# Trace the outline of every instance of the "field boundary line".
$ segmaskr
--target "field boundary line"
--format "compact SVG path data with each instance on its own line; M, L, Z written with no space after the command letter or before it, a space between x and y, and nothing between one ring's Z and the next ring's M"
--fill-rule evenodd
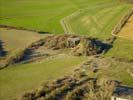
M8 25L4 25L0 24L0 28L4 28L11 29L20 30L32 32L43 33L47 34L51 34L52 33L41 31L32 29L28 29L23 27L17 27Z
M81 9L79 9L71 14L65 17L60 20L60 23L63 29L65 34L75 34L75 33L72 29L70 24L69 24L67 20L68 20L73 17L76 16L81 13L85 11L86 10L92 10L98 8L107 7L109 7L115 4L113 3L109 4L111 3L107 4L103 4L99 6L93 6L95 7L91 6L93 7L88 7Z
M126 23L130 18L133 14L133 9L129 9L129 11L121 17L120 21L118 22L112 31L111 34L112 35L116 37L126 38L128 37L119 36L118 34L125 25Z
M60 20L60 23L64 30L65 34L73 34L73 33L69 26L68 25L67 21L65 20L72 18L72 17L77 15L80 11L81 10L79 10L75 12L70 15L67 16Z

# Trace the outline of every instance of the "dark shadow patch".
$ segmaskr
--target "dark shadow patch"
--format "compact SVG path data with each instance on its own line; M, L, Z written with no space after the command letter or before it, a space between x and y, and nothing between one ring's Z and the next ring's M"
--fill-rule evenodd
M40 31L37 33L42 34L52 34L49 32Z
M4 50L3 45L5 43L0 40L0 57L2 57L6 55L7 53L8 52Z
M114 91L113 95L116 97L121 97L132 98L133 96L133 87L123 86L117 86ZM130 100L129 98L128 100Z
M34 51L33 49L29 48L25 50L23 58L22 57L21 61L25 61L31 59L30 54L31 56Z
M97 53L100 54L100 53L104 53L104 54L108 52L108 51L114 46L108 43L105 43L99 40L94 40L94 42L93 40L94 44L96 44L98 51Z

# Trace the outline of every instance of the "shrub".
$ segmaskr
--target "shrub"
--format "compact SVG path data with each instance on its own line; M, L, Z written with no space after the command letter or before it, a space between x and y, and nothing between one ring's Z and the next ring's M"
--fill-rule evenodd
M35 97L35 93L33 92L27 92L29 93L25 93L21 96L20 100L35 100L36 98Z

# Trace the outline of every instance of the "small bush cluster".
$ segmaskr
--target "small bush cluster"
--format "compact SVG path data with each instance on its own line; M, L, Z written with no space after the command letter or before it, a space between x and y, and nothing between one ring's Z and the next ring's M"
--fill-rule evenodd
M67 35L60 35L56 36L49 36L45 38L45 46L46 48L55 50L58 49L63 49L67 47L67 40L69 36Z
M72 52L74 55L79 55L77 56L83 55L87 56L94 55L104 52L106 52L109 48L110 50L111 45L110 45L106 43L104 43L94 38L91 38L83 37L80 42L79 45L76 46Z
M127 71L128 74L132 77L133 77L133 68L128 68Z

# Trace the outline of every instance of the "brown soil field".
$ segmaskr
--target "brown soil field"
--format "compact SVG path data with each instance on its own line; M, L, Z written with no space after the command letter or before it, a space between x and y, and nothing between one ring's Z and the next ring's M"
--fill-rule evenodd
M120 32L118 34L119 37L127 38L133 40L133 15L132 15L127 22Z

